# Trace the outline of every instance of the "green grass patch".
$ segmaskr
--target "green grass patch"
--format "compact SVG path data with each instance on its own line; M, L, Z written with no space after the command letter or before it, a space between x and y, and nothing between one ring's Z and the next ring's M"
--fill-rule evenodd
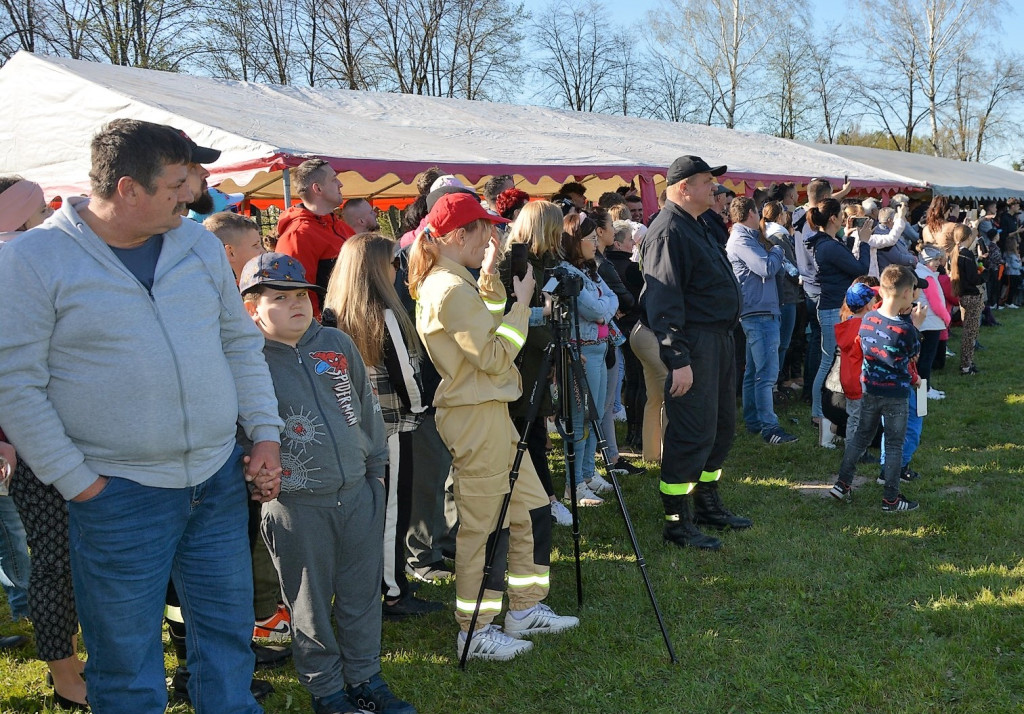
M905 489L909 498L922 501L919 511L900 515L882 514L876 466L860 466L867 482L856 490L851 503L835 503L822 488L837 470L841 452L816 448L807 405L780 407L781 422L801 439L792 445L768 446L739 426L721 487L728 506L756 521L753 530L722 535L726 547L719 553L693 552L663 545L657 471L619 480L680 664L670 664L616 503L582 510L581 553L585 603L577 610L571 529L555 527L550 604L558 611L580 615L581 627L564 635L537 639L534 652L509 663L471 663L468 672L459 672L454 654L456 628L450 611L403 623L384 623L384 674L396 693L412 701L422 713L651 712L1021 712L1024 688L1024 499L1016 497L1024 469L1024 407L1019 356L1024 315L1002 310L1003 327L983 329L980 338L987 349L976 356L982 375L958 377L956 357L933 380L948 398L930 402L921 447L913 461L923 478ZM0 653L0 712L55 712L31 647ZM278 690L266 703L267 712L310 712L309 701L290 668L262 673ZM455 588L450 584L423 586L420 596L452 603ZM10 624L5 605L0 605L0 632L32 634L28 623ZM556 485L565 470L556 462ZM178 704L170 712L188 712Z

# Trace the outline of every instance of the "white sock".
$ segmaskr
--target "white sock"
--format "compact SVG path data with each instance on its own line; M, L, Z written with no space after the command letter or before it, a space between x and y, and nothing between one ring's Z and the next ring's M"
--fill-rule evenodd
M524 610L510 610L508 611L511 616L517 620L521 620L528 616L532 611L536 609L536 606L534 606Z

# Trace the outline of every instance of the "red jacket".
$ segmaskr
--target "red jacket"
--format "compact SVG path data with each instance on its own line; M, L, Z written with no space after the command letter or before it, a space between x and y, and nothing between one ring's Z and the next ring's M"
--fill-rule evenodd
M333 213L318 216L301 204L288 209L281 214L277 228L279 236L276 251L295 257L304 267L307 281L314 283L325 289L341 248L345 241L354 234L354 230ZM319 298L314 292L311 296L315 315L319 315Z
M853 400L860 400L863 394L861 380L863 360L863 354L859 334L861 323L861 318L855 316L835 325L836 342L840 349L840 378L846 398Z

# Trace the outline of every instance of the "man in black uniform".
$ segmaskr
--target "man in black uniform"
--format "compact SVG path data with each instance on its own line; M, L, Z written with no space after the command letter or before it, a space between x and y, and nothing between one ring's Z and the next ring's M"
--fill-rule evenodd
M714 177L724 174L726 166L711 167L698 156L682 156L675 160L667 172L667 204L651 224L644 241L643 264L646 284L642 298L648 323L659 340L661 358L668 368L665 407L668 422L664 439L660 488L666 515L664 538L676 545L718 550L722 541L700 531L696 525L704 524L719 528L749 528L753 522L725 509L717 488L722 466L733 442L736 414L736 378L733 334L739 315L742 294L723 247L719 246L701 215L713 205Z

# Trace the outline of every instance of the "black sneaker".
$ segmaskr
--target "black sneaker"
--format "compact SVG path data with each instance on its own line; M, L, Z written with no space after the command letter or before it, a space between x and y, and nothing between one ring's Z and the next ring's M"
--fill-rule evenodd
M910 469L909 465L901 468L900 479L901 483L907 483L916 480L920 478L920 474L914 470ZM885 483L884 469L877 478L875 482L879 485L884 485Z
M390 621L397 621L411 617L420 616L443 610L446 606L440 602L426 600L418 598L410 592L392 604L384 603L382 607L383 618Z
M619 475L625 475L634 476L646 474L648 472L645 468L636 466L621 456L620 456L618 460L613 464L609 470Z
M852 487L849 485L837 480L837 482L831 487L829 494L834 498L840 501L851 499L852 494Z
M915 510L919 507L919 503L907 500L902 493L899 493L894 501L889 501L883 498L882 503L882 511L888 513L902 512Z
M290 647L275 645L266 645L253 641L251 647L255 656L255 667L258 669L271 669L284 666L292 656L292 652Z
M766 443L774 445L798 441L797 437L784 431L779 425L766 431L762 434L762 438Z
M375 674L370 680L358 685L345 687L350 700L363 710L380 714L416 714L416 709L409 703L395 696L379 674Z

